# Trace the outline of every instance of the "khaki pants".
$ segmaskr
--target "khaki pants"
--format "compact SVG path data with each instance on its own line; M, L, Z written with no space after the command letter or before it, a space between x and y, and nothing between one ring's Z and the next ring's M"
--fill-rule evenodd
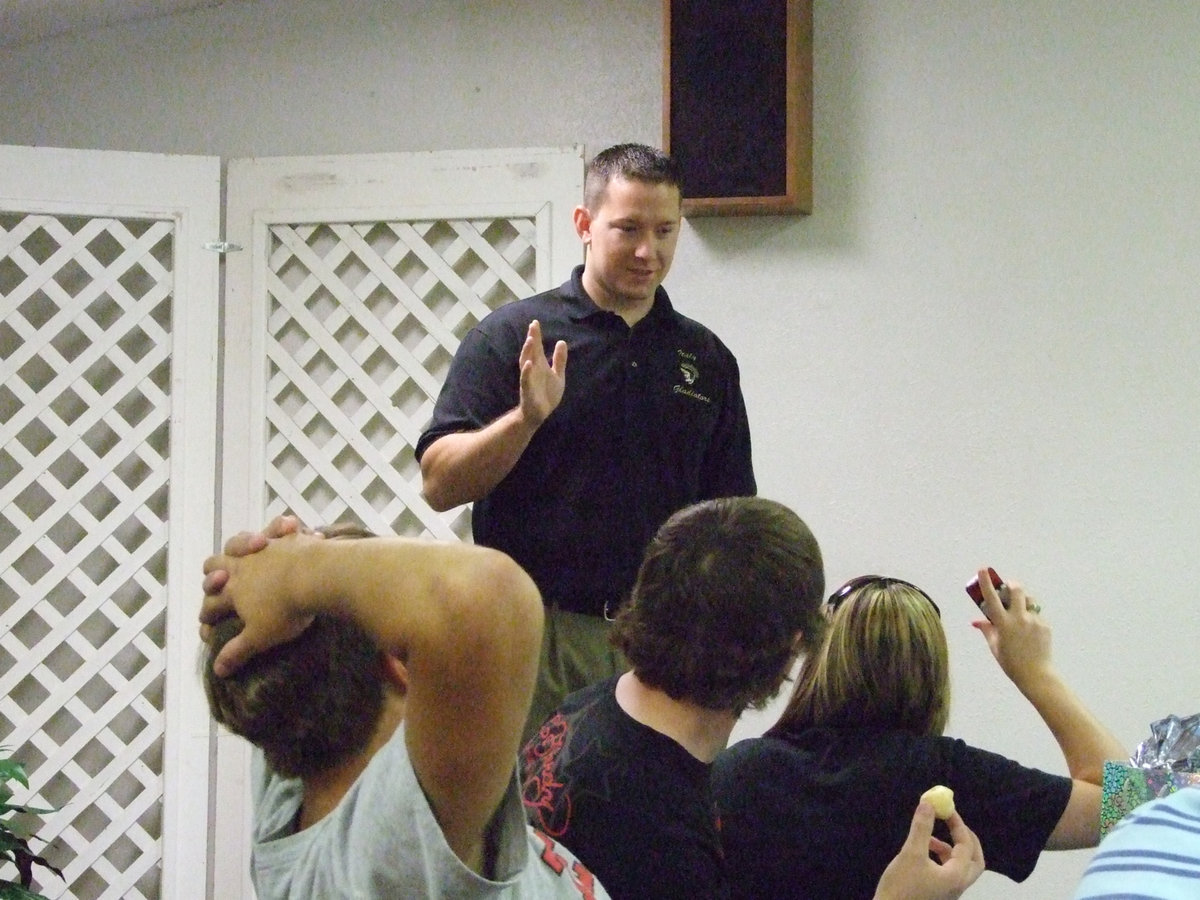
M554 712L568 694L627 670L628 664L623 655L608 643L608 634L612 624L599 617L570 612L547 606L537 681L522 743L535 736L543 722Z

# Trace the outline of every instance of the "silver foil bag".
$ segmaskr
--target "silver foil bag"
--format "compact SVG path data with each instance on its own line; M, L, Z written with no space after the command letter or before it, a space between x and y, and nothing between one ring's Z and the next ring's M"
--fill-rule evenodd
M1172 715L1151 723L1151 737L1139 744L1130 760L1131 765L1141 768L1164 768L1179 772L1200 772L1200 713L1182 718Z

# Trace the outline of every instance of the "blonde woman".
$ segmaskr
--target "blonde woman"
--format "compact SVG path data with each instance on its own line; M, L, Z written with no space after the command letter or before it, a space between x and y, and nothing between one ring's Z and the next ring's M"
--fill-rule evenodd
M988 868L1019 882L1031 873L1042 850L1095 847L1099 836L1100 786L1104 759L1123 757L1126 752L1061 679L1051 662L1051 630L1033 600L1014 582L997 592L983 570L980 574L985 618L975 623L1002 669L1040 714L1062 749L1070 776L1045 773L943 735L950 703L947 644L937 605L924 591L902 580L869 575L851 580L828 599L829 630L820 648L804 661L792 698L778 723L762 738L739 742L717 757L712 783L722 822L722 839L735 897L871 897L880 874L906 838L912 806L926 789L941 783L953 789L957 810L978 834Z

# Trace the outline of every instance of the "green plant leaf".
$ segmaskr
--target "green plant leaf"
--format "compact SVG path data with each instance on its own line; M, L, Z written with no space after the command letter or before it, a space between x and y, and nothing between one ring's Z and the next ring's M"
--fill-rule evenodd
M0 861L9 862L16 866L20 881L0 880L0 900L45 900L44 896L28 890L32 882L34 865L46 869L62 878L61 870L30 849L29 840L34 837L18 831L12 822L5 818L13 813L39 815L56 811L9 803L14 793L6 784L13 780L28 790L29 784L23 764L9 758L0 759ZM0 754L7 752L10 748L0 746Z
M0 761L0 782L16 781L28 789L28 781L27 774L23 765L19 762L9 759L4 759Z
M47 900L44 895L35 893L15 883L7 881L0 881L0 900Z
M21 814L41 815L56 812L56 809L31 807L23 805L10 804L6 803L0 803L0 816L6 815L10 812L15 812Z

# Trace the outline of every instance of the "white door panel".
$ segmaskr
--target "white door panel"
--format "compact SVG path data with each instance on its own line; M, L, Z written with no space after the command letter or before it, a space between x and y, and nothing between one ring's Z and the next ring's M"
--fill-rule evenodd
M414 449L462 335L495 307L564 282L582 255L571 212L583 197L582 148L231 160L228 168L227 241L242 248L227 256L222 524L224 534L255 526L287 511L314 525L352 518L376 532L463 540L470 534L467 508L437 514L424 502ZM215 897L247 896L247 745L223 736L219 741L215 809L218 846L213 869Z
M44 817L45 856L64 869L65 886L51 875L38 880L48 896L76 898L202 897L207 840L208 715L195 670L198 570L212 543L215 513L217 258L200 246L219 235L220 173L219 159L0 146L0 745L11 746L30 769L33 803L60 809Z

